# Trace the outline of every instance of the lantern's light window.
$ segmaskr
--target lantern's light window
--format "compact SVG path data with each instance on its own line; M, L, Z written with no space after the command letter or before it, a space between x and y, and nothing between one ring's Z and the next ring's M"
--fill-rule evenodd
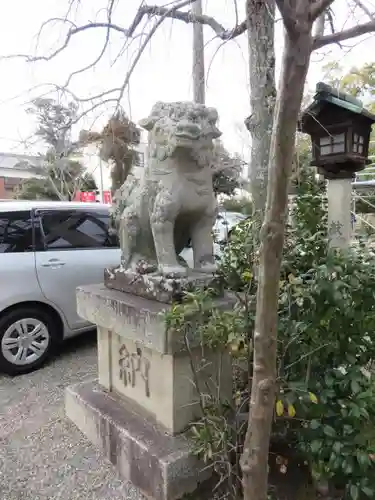
M332 154L345 153L345 133L340 133L342 134L331 135L320 138L320 156L324 156Z
M321 146L330 145L331 143L331 138L329 135L328 137L324 137L320 138L320 144Z
M359 135L356 132L353 137L353 151L354 153L363 154L364 152L364 137Z

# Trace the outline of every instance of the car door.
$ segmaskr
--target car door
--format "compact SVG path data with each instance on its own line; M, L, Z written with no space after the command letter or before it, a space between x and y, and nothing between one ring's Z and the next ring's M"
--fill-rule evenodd
M42 295L38 282L35 270L35 255L33 249L33 227L31 210L14 210L10 211L0 211L0 311L10 306L13 306L25 301L38 301Z
M109 218L109 210L91 209L59 209L49 210L39 210L35 213L39 221L40 241L40 247L36 249L36 269L38 278L43 294L63 311L69 326L72 330L86 327L88 322L78 316L76 305L76 288L81 285L93 284L103 282L104 268L116 266L120 263L120 252L117 237L109 234L108 230Z

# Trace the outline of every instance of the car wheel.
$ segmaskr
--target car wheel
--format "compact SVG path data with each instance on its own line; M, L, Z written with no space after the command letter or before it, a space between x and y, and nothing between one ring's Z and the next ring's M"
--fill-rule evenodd
M58 336L56 330L56 323L48 312L35 308L28 308L24 307L11 311L0 318L0 371L10 375L16 375L30 372L39 368L51 355Z

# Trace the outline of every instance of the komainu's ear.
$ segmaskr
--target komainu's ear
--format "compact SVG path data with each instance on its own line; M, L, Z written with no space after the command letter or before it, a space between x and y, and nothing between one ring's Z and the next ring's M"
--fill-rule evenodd
M156 122L156 118L152 116L149 117L144 119L142 119L139 121L139 125L143 128L148 131L151 131L153 128Z

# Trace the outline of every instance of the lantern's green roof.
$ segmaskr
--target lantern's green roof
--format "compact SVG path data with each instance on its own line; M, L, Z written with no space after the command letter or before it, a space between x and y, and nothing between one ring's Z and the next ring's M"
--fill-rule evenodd
M366 117L375 122L375 115L365 109L362 102L349 94L334 88L322 82L319 82L316 87L316 92L313 103L307 108L306 112L312 112L316 105L323 102L327 102L352 112Z

